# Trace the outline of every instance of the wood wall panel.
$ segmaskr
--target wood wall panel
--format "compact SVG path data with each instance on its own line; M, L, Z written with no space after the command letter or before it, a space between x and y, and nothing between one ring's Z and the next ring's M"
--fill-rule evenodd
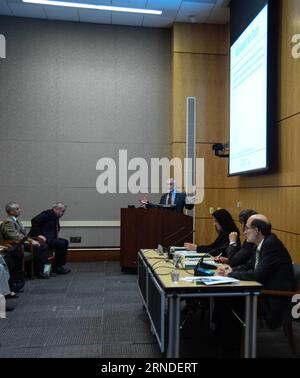
M205 186L211 188L221 187L228 188L278 187L293 186L300 186L300 166L299 162L300 130L300 114L280 122L277 126L279 135L278 167L275 173L249 176L247 177L228 177L228 159L222 159L215 156L212 150L212 144L207 144L197 143L197 157L205 159ZM185 143L172 143L174 156L185 157ZM222 132L217 130L216 135Z
M196 219L195 238L196 244L201 245L199 244L204 245L212 243L216 238L217 236L216 232L214 228L214 224L212 218L204 219L198 218Z
M197 107L197 157L205 158L205 183L204 202L196 207L196 243L210 243L216 236L209 210L212 206L214 210L219 207L227 208L236 220L241 209L252 208L267 215L272 223L274 231L287 246L295 262L300 263L300 221L298 217L300 210L300 167L298 153L300 142L300 59L296 60L292 57L292 35L300 33L300 0L281 0L281 13L278 28L280 37L279 46L280 52L279 67L279 97L278 122L273 126L277 129L279 145L277 170L273 173L242 177L227 177L227 160L215 157L212 151L212 143L228 141L229 81L228 57L219 54L228 52L229 43L226 47L228 33L223 34L225 46L221 44L220 30L213 30L214 26L209 26L210 29L198 29L193 25L182 24L174 28L173 73L173 129L172 150L173 156L185 157L186 96L195 96L201 100ZM237 208L237 202L241 202L241 208ZM215 54L205 57L204 53ZM181 52L191 52L194 54L185 54ZM216 74L214 80L209 79ZM174 52L181 51L180 55Z
M68 261L71 262L81 262L102 261L120 261L120 250L116 251L116 250L107 251L99 250L90 250L88 248L84 249L73 249L68 251Z
M204 167L205 183L204 181L205 188L215 188L224 187L224 176L227 171L227 159L222 159L215 157L214 153L212 149L212 144L197 144L196 153L197 158L204 158ZM186 155L186 145L183 143L172 143L172 156L175 157L184 158Z
M299 84L300 76L300 59L294 59L292 55L292 49L294 45L291 40L293 35L300 34L300 27L299 23L300 15L300 4L299 0L281 0L282 14L280 25L280 64L279 87L280 94L279 99L280 106L279 109L279 121L300 112L300 88Z
M226 142L226 124L228 119L227 110L227 99L225 95L220 95L216 96L216 93L224 94L227 86L226 75L228 67L228 56L184 54L173 54L173 133L172 142L186 142L186 98L190 96L197 98L197 142L204 142L212 143L221 142Z
M173 31L173 52L179 52L203 54L221 54L225 55L228 54L228 29L227 25L192 24L190 23L175 23Z
M279 149L278 150L278 166L276 172L273 174L267 174L245 177L227 178L225 175L225 187L264 187L269 186L276 187L300 185L300 166L298 161L299 159L300 133L300 114L280 122L277 126L278 130Z
M285 187L280 188L236 189L205 189L204 196L204 200L202 204L196 206L196 217L208 217L210 207L219 208L226 208L232 215L237 220L239 212L243 209L251 208L267 216L270 220L274 228L287 232L295 233L300 235L300 220L298 216L300 209L300 187ZM240 202L242 208L237 208L237 202Z

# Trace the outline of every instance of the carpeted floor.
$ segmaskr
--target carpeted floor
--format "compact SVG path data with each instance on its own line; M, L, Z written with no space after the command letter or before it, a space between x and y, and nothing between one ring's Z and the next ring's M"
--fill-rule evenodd
M41 357L80 358L99 358L130 357L161 358L158 345L150 331L150 324L143 308L136 282L136 276L121 273L119 263L115 262L100 262L98 263L71 263L72 273L65 276L59 276L46 280L36 280L27 281L24 293L20 294L18 299L8 300L9 306L15 306L14 311L7 313L7 319L0 319L0 358L9 357L37 358ZM182 332L182 342L181 353L183 357L195 357L208 356L217 357L216 349L210 343L206 336L201 333L201 327L195 332L197 325L197 319L191 319ZM258 338L258 357L292 357L282 330L276 331L259 331ZM300 354L300 328L299 323L295 321L294 328L298 349ZM195 333L202 337L195 340Z

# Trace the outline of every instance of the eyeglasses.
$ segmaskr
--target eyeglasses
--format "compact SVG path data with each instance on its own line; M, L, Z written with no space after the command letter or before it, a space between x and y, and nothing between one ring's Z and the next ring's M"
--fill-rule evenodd
M254 229L255 227L245 225L244 228L245 226L245 231L249 230L250 229Z

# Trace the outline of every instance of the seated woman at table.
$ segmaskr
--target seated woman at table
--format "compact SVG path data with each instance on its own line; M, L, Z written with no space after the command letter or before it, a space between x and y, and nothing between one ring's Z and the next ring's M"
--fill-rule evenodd
M240 246L240 240L239 235L240 233L231 215L227 210L223 209L219 209L212 214L214 221L215 228L218 235L215 241L209 245L197 245L189 243L184 244L185 248L191 251L196 251L199 253L208 253L214 256L218 256L222 255L226 256L225 252L230 243L229 236L232 232L237 233L237 239L236 243L239 248Z
M227 257L215 257L215 262L230 265L231 267L235 267L240 266L245 264L252 258L254 250L256 250L256 246L254 243L250 243L245 240L242 245L243 246L238 246L237 240L238 234L234 232L229 234L229 238L230 246L226 249L225 256ZM247 209L240 212L239 217L239 221L241 225L242 234L245 232L246 224L250 216L257 214L255 210L251 209Z

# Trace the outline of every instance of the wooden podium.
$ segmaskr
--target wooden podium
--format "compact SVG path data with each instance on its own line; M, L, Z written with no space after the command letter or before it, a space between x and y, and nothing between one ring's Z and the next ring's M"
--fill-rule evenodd
M127 209L121 209L121 240L120 263L122 270L128 269L137 268L137 254L140 249L146 249L157 248L158 244L165 246L170 246L172 245L181 246L186 242L193 242L193 217L182 214L178 214L174 210L161 208L148 209L140 208L129 208Z

